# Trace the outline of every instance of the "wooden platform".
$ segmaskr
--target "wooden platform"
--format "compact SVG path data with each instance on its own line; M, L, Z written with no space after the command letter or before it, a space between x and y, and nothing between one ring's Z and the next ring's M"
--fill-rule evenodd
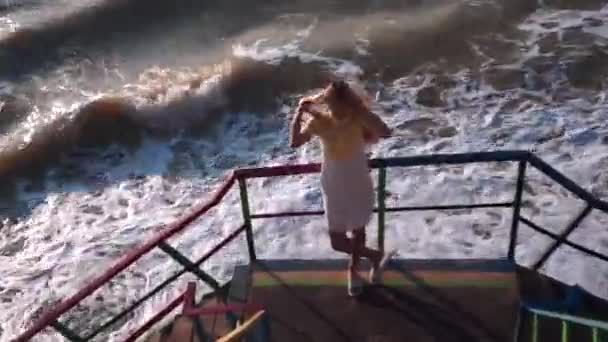
M360 298L355 299L348 297L346 289L346 260L273 260L257 262L253 265L239 266L235 271L230 294L232 300L263 304L271 320L271 340L279 342L292 341L375 341L496 341L513 341L519 305L519 291L515 267L506 260L404 260L394 261L385 273L385 286L368 286ZM361 275L367 278L366 269Z
M267 314L246 333L246 342L291 341L512 341L519 304L602 322L608 322L608 303L576 286L570 286L544 275L502 260L426 260L422 261L402 260L395 262L386 273L384 286L368 286L362 298L354 299L346 295L346 261L328 260L302 261L292 260L258 261L254 265L237 267L232 281L224 286L229 290L229 302L251 302L261 304L267 308ZM519 342L572 341L608 341L608 328L601 329L536 314L523 309L519 314ZM184 338L190 342L213 341L231 332L241 312L232 311L229 315L220 313L195 316L199 323L195 335L203 337ZM176 342L193 333L192 320L181 317L150 336L148 342ZM196 306L213 308L223 304L215 295L207 294Z

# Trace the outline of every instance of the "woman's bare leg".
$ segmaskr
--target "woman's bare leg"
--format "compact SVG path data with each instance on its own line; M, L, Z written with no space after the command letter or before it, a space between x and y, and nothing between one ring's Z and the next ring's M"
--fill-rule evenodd
M366 236L365 227L353 231L353 243L354 249L356 252L352 255L357 254L357 259L356 261L353 255L353 262L358 264L358 257L364 257L371 261L373 265L376 268L380 263L384 254L378 250L371 249L366 246Z
M354 296L358 295L361 290L361 282L357 274L358 259L359 259L357 248L355 248L355 239L347 237L346 233L338 233L330 232L330 239L332 247L334 250L346 253L352 256L348 269L348 289L349 295Z
M356 247L356 241L353 236L353 238L349 238L346 233L340 232L330 232L330 239L332 248L337 251L345 253L351 255L351 260L348 268L352 271L355 270L358 265L359 254Z
M353 231L353 235L351 239L350 238L352 254L351 255L350 268L355 272L358 268L361 255L361 251L357 235Z
M361 256L369 259L376 267L380 262L383 256L383 254L379 251L366 247L366 235L364 227L353 231L353 237L349 239L346 233L339 232L330 232L330 240L333 249L351 255L351 268L357 267Z
M352 247L351 242L346 233L340 232L329 232L330 240L332 248L337 251L346 253L350 255L352 252Z

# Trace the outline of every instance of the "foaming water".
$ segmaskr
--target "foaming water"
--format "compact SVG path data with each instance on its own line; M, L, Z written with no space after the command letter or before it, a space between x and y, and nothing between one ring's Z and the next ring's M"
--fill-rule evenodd
M59 0L47 0L43 1L35 0L4 0L0 2L0 39L4 39L20 29L32 27L54 20L61 20L62 18L83 8L90 7L101 0L85 0L81 1Z
M321 153L317 142L292 152L287 146L288 126L294 96L321 86L329 71L361 81L376 98L375 110L402 135L379 142L371 151L372 156L388 157L427 153L529 148L599 197L608 198L608 179L602 171L608 167L608 104L603 83L596 78L607 72L601 63L606 44L600 33L607 15L599 6L580 9L528 8L529 2L471 1L462 6L429 6L407 14L391 14L389 6L360 14L361 1L348 13L334 10L328 18L306 8L284 8L242 31L225 30L226 41L197 61L197 54L180 58L180 63L147 63L161 55L141 56L147 62L139 64L121 54L75 58L20 81L0 83L1 100L15 117L0 123L5 139L27 167L13 168L19 176L36 164L42 175L18 178L12 190L0 197L0 208L7 208L0 235L0 311L0 341L8 341L21 331L46 308L69 295L121 255L205 199L218 187L226 171L235 167L318 161ZM506 208L474 211L420 212L387 215L387 245L398 248L401 257L497 257L506 255L511 214ZM388 170L389 205L415 205L510 201L515 187L515 165L494 164L396 169ZM77 330L103 322L181 268L159 252L152 252L68 314L66 324ZM322 218L262 220L254 229L258 254L264 258L344 257L331 250ZM249 185L252 212L271 212L322 207L318 178L314 175L252 181ZM524 215L557 233L584 204L532 169L526 187ZM241 224L238 191L232 190L221 204L170 243L194 260ZM577 283L605 298L608 266L562 247L542 270L568 283ZM120 322L98 340L118 341L182 290L188 275L133 313L128 322ZM608 247L607 216L593 212L572 237L577 242L605 254ZM247 261L245 241L240 238L202 267L220 280L229 280L234 263ZM532 265L551 241L522 226L517 257L521 264ZM487 14L519 14L499 25L467 27L463 22L488 23ZM433 39L453 30L454 45L432 44ZM370 224L370 244L376 243L376 222ZM59 336L42 336L39 340L61 340ZM53 157L43 164L33 163L48 155ZM327 41L328 32L339 32Z

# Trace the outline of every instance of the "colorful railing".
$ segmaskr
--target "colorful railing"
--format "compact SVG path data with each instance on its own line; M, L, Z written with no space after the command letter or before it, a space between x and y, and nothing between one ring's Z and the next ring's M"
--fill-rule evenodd
M534 342L555 341L555 329L550 328L550 330L543 329L541 322L541 318L545 320L552 320L560 323L559 333L561 342L582 342L586 341L591 342L598 342L605 341L608 336L608 323L565 313L547 310L528 305L522 305L521 309L522 313L521 317L525 317L529 318L531 327L523 330L520 324L519 331L518 341L529 341ZM577 326L587 329L588 340L572 337L571 329ZM550 336L542 333L547 331L551 332ZM527 332L530 336L525 336L523 332Z
M384 249L385 218L387 213L406 211L469 209L500 207L513 209L510 237L507 253L508 259L515 260L519 222L522 222L534 230L552 238L554 242L534 265L534 269L540 268L558 247L564 244L607 262L607 256L568 240L568 237L585 218L595 209L608 213L608 203L598 199L530 152L524 151L498 151L457 154L442 154L370 160L370 166L378 171L377 213L378 225L378 244L380 249ZM70 341L84 341L92 339L111 327L186 272L190 272L214 289L219 297L225 299L226 294L222 286L210 275L200 269L200 265L245 231L250 261L256 261L256 254L252 226L252 221L256 219L316 215L322 215L323 211L304 211L273 213L250 213L247 180L253 178L273 177L316 173L320 171L320 164L305 164L243 169L233 171L224 183L211 199L198 206L188 215L167 227L148 241L135 248L120 259L109 269L75 294L45 313L14 341L18 342L27 341L48 327L52 327ZM386 168L449 164L488 163L491 162L518 162L518 169L515 193L512 201L506 202L405 207L386 207ZM62 324L58 319L118 274L154 248L160 249L184 267L183 270L173 275L111 319L101 325L85 336L81 336ZM587 203L586 207L570 222L561 234L556 234L538 225L520 214L527 166L532 166ZM184 230L187 226L219 203L235 183L239 184L244 224L196 261L191 261L166 242L168 239ZM127 340L132 341L150 328L179 305L183 298L177 298L132 334Z
M199 316L233 313L231 314L250 312L258 312L263 313L263 307L252 304L223 304L200 308L196 306L195 300L196 284L190 281L186 290L150 319L142 326L130 335L125 342L133 342L150 330L149 329L182 304L181 316L192 317L198 320ZM262 340L267 340L269 324L265 316L261 331L262 336ZM227 340L231 336L225 336ZM199 336L201 339L203 336Z

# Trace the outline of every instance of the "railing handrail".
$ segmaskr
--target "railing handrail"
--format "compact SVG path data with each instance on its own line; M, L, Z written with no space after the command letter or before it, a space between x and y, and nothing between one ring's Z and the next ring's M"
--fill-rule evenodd
M494 162L523 161L528 162L538 170L583 200L589 203L594 208L608 213L608 202L599 199L551 166L532 152L519 150L511 151L480 152L468 153L442 154L434 154L419 156L380 158L370 159L370 167L374 168L385 167L403 167L448 164L465 164L479 162ZM239 168L234 171L236 178L260 178L318 173L321 169L321 163L307 163L303 164L295 164L263 167Z
M222 186L211 199L197 206L192 212L181 219L169 225L155 236L140 246L130 251L115 263L110 268L72 296L62 302L42 315L31 327L14 340L16 342L27 341L49 325L62 315L74 307L80 302L100 288L117 274L135 262L142 256L157 246L162 242L186 228L189 224L217 205L237 180L232 172Z
M537 156L531 153L529 156L527 161L538 170L580 198L588 203L594 208L602 211L608 214L608 202L599 199L554 168Z
M484 152L441 154L433 154L417 156L378 158L370 159L369 164L371 168L390 167L404 167L449 164L463 164L481 162L492 162L527 161L532 153L525 151L514 150L512 151L500 151ZM306 163L302 164L296 164L272 166L244 168L239 168L234 171L237 178L261 178L283 176L318 173L321 169L321 163Z
M572 323L583 325L591 328L595 328L604 330L608 331L608 322L598 320L566 313L550 310L538 308L534 306L530 305L522 305L522 308L532 313L549 318L553 318Z
M317 163L265 167L243 168L232 171L226 180L212 198L195 207L188 215L169 225L146 242L127 253L105 272L95 278L87 285L75 294L43 314L33 325L14 340L17 342L26 341L54 322L62 315L71 309L106 283L117 274L132 264L145 254L169 238L182 231L191 223L220 203L226 194L238 180L253 178L282 176L317 173L321 168L321 164ZM604 212L608 212L608 202L600 200L546 163L529 151L501 151L447 154L437 154L379 159L370 159L370 168L403 167L446 164L464 164L480 162L499 162L516 161L529 163L558 183L582 199L588 202L591 206Z

